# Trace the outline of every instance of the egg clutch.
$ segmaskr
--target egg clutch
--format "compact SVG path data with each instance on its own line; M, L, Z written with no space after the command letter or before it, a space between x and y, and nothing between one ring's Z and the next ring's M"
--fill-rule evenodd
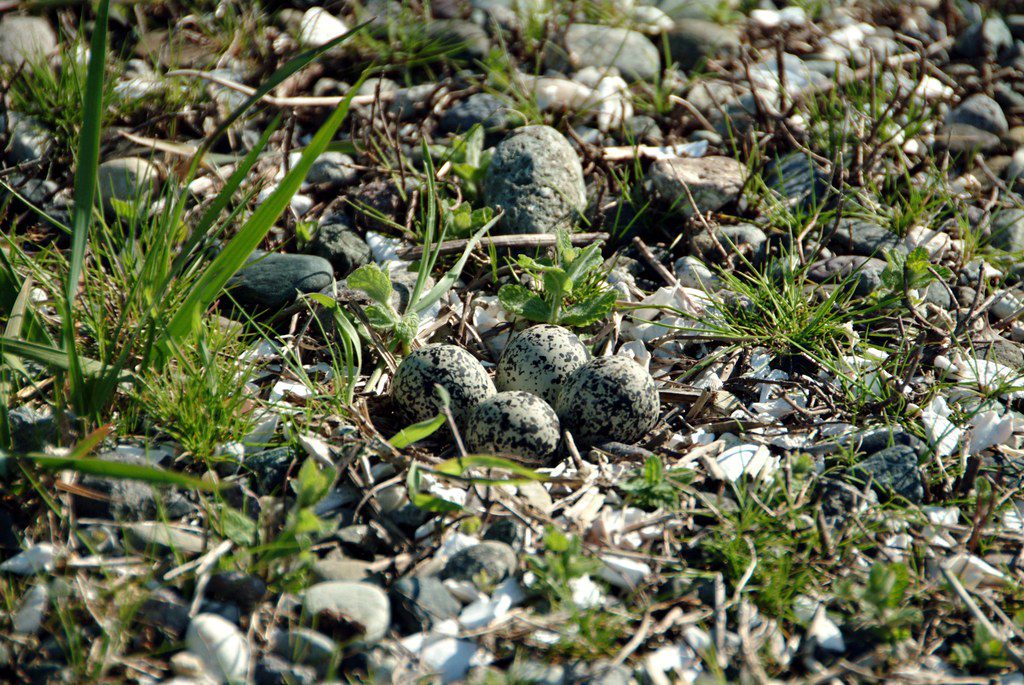
M611 441L634 444L657 424L660 406L656 383L646 369L628 357L616 356L593 358L575 333L558 326L542 324L525 329L512 337L498 362L494 382L480 362L464 348L449 344L430 344L411 353L400 363L392 382L391 399L404 419L412 422L426 420L437 414L442 406L433 386L441 385L450 395L450 411L470 451L480 453L501 453L537 458L550 456L557 450L563 430L570 432L577 446L584 447Z

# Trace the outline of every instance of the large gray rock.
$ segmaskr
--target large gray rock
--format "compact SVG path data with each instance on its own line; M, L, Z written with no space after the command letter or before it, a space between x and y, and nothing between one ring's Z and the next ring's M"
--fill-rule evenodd
M428 35L432 37L448 50L453 57L460 58L484 59L490 51L491 45L487 32L480 26L472 22L456 19L435 19L427 24Z
M711 58L733 56L738 55L740 43L739 31L735 28L723 26L713 22L699 19L691 19L678 22L672 30L667 33L670 56L684 71L689 71Z
M374 644L380 641L387 632L391 619L390 606L387 595L379 587L366 583L342 581L331 581L316 584L307 589L302 600L303 612L306 620L321 627L341 626L352 632L352 637L364 644Z
M643 34L628 29L591 24L574 24L567 29L564 39L564 54L554 49L549 54L549 60L555 68L563 67L563 59L571 68L595 67L599 68L616 67L626 80L651 80L660 72L660 56L657 47Z
M484 190L487 203L493 207L501 207L505 212L498 227L501 233L549 233L560 227L571 227L586 203L585 187L581 163L574 149L560 133L548 126L527 126L517 130L497 146L485 177Z
M947 124L965 124L998 135L1006 134L1010 129L1005 115L999 104L992 98L987 95L979 93L971 96L962 101L958 106L950 111L946 119Z
M111 518L121 521L139 521L151 519L162 514L171 519L177 519L193 511L195 507L174 488L158 488L145 482L87 474L82 476L81 484L86 490L101 494L101 498L80 496L76 493L73 497L79 517ZM112 452L99 455L99 460L146 466L152 466L145 457L125 453Z
M795 152L773 160L766 165L763 177L768 186L777 193L781 201L787 205L795 205L808 209L818 205L828 197L829 187L829 176L819 168L809 156L801 152Z
M946 150L955 154L965 154L977 152L989 152L997 149L1002 145L999 136L991 132L964 123L953 123L945 126L936 132L934 146L940 150Z
M105 213L115 214L115 202L135 204L145 204L158 185L160 175L157 167L147 160L139 157L126 157L109 160L99 165L97 177L98 189Z
M721 156L710 156L699 158L674 158L657 160L649 167L648 176L656 193L676 210L687 216L695 214L686 191L688 189L699 212L715 211L738 198L744 183L745 168L733 158Z
M237 303L247 311L256 312L281 309L295 301L298 293L318 292L329 286L333 279L333 268L327 260L319 256L257 252L248 263L229 280L228 291Z
M41 60L57 49L57 36L47 20L41 17L8 15L0 19L0 61L19 68L24 63L32 64Z
M345 214L335 214L324 219L309 246L310 253L328 260L340 277L345 277L357 268L369 263L372 255L369 246L355 230L354 222Z

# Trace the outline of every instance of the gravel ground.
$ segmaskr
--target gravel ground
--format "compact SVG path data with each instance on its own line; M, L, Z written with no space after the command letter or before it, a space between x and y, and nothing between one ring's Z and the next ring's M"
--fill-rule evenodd
M324 4L193 0L87 7L0 2L0 326L0 681L16 683L304 683L333 682L602 683L1024 683L1024 323L1024 198L1024 15L1012 3L677 0L460 0Z

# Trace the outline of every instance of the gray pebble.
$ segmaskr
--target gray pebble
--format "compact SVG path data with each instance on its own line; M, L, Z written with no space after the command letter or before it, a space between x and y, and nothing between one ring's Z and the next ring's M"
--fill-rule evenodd
M499 582L513 573L517 565L517 558L511 547L504 543L493 541L485 541L456 553L447 562L442 572L442 578L449 579L471 581L483 571L491 582Z

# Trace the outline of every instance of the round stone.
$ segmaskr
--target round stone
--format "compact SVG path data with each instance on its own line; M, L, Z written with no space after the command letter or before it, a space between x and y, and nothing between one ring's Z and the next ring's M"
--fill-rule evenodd
M356 636L363 644L373 644L379 642L387 632L391 620L390 607L387 595L377 586L361 582L331 581L316 584L307 589L302 600L302 608L307 621L317 626L322 627L336 623L345 624L356 632Z
M48 21L42 17L24 16L9 14L0 19L0 61L19 68L26 62L31 66L56 50L57 46L57 36Z
M159 182L159 172L156 166L147 160L137 157L127 157L109 160L99 165L97 178L98 188L105 212L109 214L115 213L117 203L141 204L146 203Z
M491 582L499 582L509 576L517 566L517 558L512 548L503 542L493 541L485 541L456 553L449 559L441 573L442 578L448 579L472 581L483 572Z

